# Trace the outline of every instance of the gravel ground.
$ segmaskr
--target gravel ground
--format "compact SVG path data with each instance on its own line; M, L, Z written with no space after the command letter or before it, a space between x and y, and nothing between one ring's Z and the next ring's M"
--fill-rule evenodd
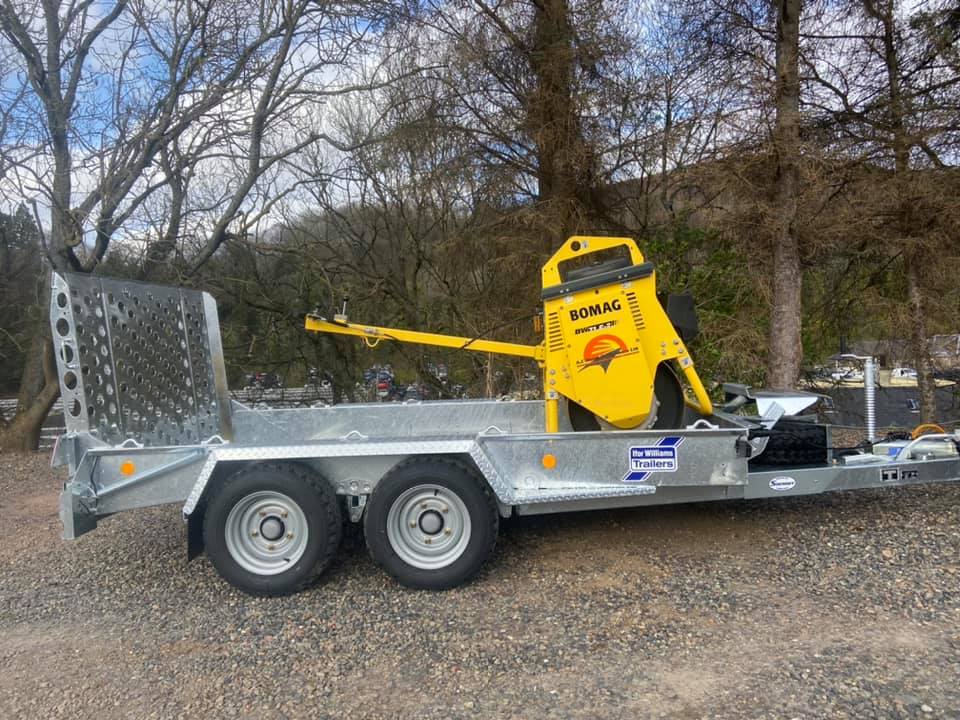
M470 586L441 594L403 590L372 565L355 530L347 532L337 563L316 586L292 598L254 599L236 592L220 580L204 557L187 565L179 507L169 506L118 515L75 543L60 541L56 502L61 473L47 468L47 456L0 457L0 668L0 717L52 718L293 717L742 718L960 718L960 486L942 485L759 502L730 502L510 520L504 524L494 560Z

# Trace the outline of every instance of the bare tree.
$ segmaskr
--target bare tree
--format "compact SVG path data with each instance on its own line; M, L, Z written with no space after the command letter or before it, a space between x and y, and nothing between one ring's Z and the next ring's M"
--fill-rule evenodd
M910 340L918 374L922 420L933 421L935 414L935 383L928 341L946 279L942 263L956 226L956 209L943 190L951 184L950 164L955 164L960 142L960 70L957 60L957 43L960 31L954 3L926 3L911 9L893 0L864 0L841 6L833 31L818 39L833 44L833 62L807 63L805 68L816 85L815 106L834 133L831 150L859 168L859 173L873 177L872 202L860 202L869 210L860 227L876 241L880 266L902 266L906 292L903 298L908 312L891 312Z
M568 234L600 225L603 213L600 195L607 154L611 152L607 90L615 84L622 68L617 59L627 49L614 18L618 7L615 2L577 4L562 0L539 2L516 0L490 3L485 0L428 3L402 30L402 41L442 68L434 73L455 108L444 123L471 135L477 156L491 172L498 173L515 206L524 205L513 216L524 233L538 240L538 252L549 253Z
M730 61L722 43L716 41L724 16L708 2L669 0L641 5L630 19L639 29L624 57L621 79L609 100L614 137L608 158L610 179L617 183L608 191L610 198L605 204L615 212L625 230L645 237L684 220L703 207L709 206L716 195L699 184L700 168L722 158L740 139L739 117L750 97L743 89L743 69Z
M371 124L382 118L386 129L379 143L362 147L346 156L324 195L318 199L322 211L315 216L298 218L291 227L316 264L323 294L317 301L323 308L335 304L341 294L349 294L357 312L371 314L381 321L481 337L495 329L499 338L508 334L518 341L526 329L502 321L529 313L536 300L528 271L536 253L524 245L505 240L502 207L505 193L499 175L477 170L472 134L444 122L456 102L446 94L444 84L429 76L410 77L383 90L375 101L358 109L354 103L341 108L341 134L358 144L371 133ZM396 352L407 356L408 362L423 365L426 356L417 349L398 347ZM484 359L470 355L470 362Z
M311 0L268 0L240 13L233 2L183 0L167 5L137 0L116 0L110 3L0 0L0 35L5 53L14 53L26 71L24 85L3 85L4 102L21 97L20 113L34 113L33 134L23 133L19 146L3 145L7 181L50 215L42 241L53 269L94 271L120 232L137 237L150 209L169 208L155 237L147 239L146 274L176 250L187 273L197 270L229 237L243 237L292 186L312 179L297 178L291 169L298 153L327 139L319 120L319 106L336 73L350 59L369 31L359 13L380 14L377 3L318 3ZM41 333L24 379L21 408L0 442L5 450L35 447L40 424L58 394L50 340ZM203 231L201 240L188 243L183 233ZM195 192L200 177L208 180L205 193Z

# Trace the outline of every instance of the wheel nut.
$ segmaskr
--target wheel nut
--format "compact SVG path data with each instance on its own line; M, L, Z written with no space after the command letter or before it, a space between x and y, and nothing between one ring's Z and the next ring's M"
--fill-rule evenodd
M426 502L422 502L420 507L422 508L420 509L427 509L428 507L427 503Z
M259 534L259 532L255 530L251 533L252 538L253 537L257 537Z
M424 538L425 545L426 544L432 544L432 539L430 538Z
M287 538L290 539L291 539L294 537L293 532L288 532L287 534Z
M271 544L268 545L268 550L275 550L275 545L271 543Z
M286 511L281 512L281 518L287 518L288 516L288 512Z
M415 528L417 527L417 523L415 522L410 522L410 526L411 528Z
M265 513L267 512L262 510L258 512L260 517L265 517L267 513Z
M446 506L444 506L440 509L443 513L447 513L449 510L450 509Z
M445 527L444 532L447 535L451 535L452 533L452 529L450 528L446 528Z

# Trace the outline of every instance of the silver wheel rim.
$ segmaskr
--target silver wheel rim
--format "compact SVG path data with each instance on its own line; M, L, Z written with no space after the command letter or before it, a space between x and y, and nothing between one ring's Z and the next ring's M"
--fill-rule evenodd
M416 568L427 570L441 569L454 563L466 551L471 535L471 524L468 510L461 498L445 487L433 484L420 484L405 491L391 504L387 519L387 537L392 548L403 561Z
M271 491L258 491L241 498L232 508L226 520L225 534L226 546L231 556L243 569L258 575L276 575L292 567L304 554L308 540L308 527L305 514L297 503L282 493Z

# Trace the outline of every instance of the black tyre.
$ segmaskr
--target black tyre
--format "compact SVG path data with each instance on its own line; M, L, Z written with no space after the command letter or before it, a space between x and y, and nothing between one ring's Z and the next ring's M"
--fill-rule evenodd
M682 427L685 408L685 402L682 384L672 367L665 363L661 363L657 369L654 381L654 394L658 401L657 416L652 429L676 429Z
M657 367L654 380L654 394L658 402L656 418L650 427L654 429L673 429L682 427L685 407L683 388L674 370L664 362ZM592 412L572 400L568 400L568 411L571 425L576 432L598 431L602 429L600 422Z
M367 546L373 559L401 584L416 589L443 590L463 584L477 573L492 553L498 533L499 514L493 495L482 479L463 463L451 459L423 457L410 459L399 464L386 474L377 485L366 507L364 529Z
M770 437L764 451L749 463L754 466L813 465L827 463L827 452L826 429L821 425L803 421L781 419L771 430L763 432Z
M579 404L572 400L567 400L569 418L574 432L588 432L599 431L601 427L597 417L590 411Z
M307 467L294 464L257 464L247 466L225 479L209 500L204 519L204 540L207 554L219 574L232 585L252 595L265 596L281 596L299 591L316 579L328 566L335 555L342 534L342 514L334 490L326 480Z

